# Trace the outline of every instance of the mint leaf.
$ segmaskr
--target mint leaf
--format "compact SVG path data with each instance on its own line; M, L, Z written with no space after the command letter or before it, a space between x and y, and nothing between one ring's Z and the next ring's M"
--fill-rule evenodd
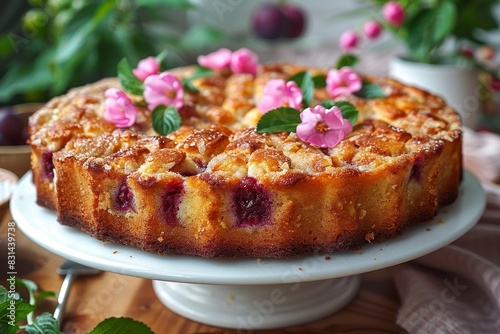
M314 94L314 90L315 86L310 73L306 71L302 72L299 72L288 79L288 81L293 81L299 86L302 91L303 98L302 105L307 108L311 103Z
M329 100L322 102L322 104L321 105L327 109L330 109L335 106L339 108L342 114L342 117L350 121L352 125L355 125L359 113L355 106L349 102L345 101L338 101Z
M154 334L149 327L141 322L128 318L116 318L112 317L105 320L100 323L91 331L87 334Z
M178 129L181 124L181 120L180 116L174 106L167 106L169 107L162 106L158 106L153 110L152 117L152 121L153 127L156 132L161 135L166 135Z
M349 67L353 67L358 63L359 59L356 55L346 53L341 56L335 65L336 69L339 69L345 66Z
M57 299L57 295L55 292L51 291L42 291L36 295L36 300L37 302L41 300L49 298L53 298Z
M49 313L45 312L36 318L33 323L25 326L24 330L29 334L63 334L59 329L59 325L56 319Z
M300 111L296 109L289 107L283 107L271 110L262 116L258 123L256 128L257 132L268 133L284 131L285 132L295 132L297 125L301 123L300 115Z
M38 287L36 283L30 280L24 279L16 278L16 286L20 286L26 288L30 294L34 294L38 289Z
M374 83L364 81L363 80L361 89L357 92L353 93L355 96L368 99L382 98L386 97L386 95L380 86Z
M326 76L321 74L320 74L312 77L312 81L313 81L315 89L316 88L325 88L326 86Z
M118 74L118 78L123 89L127 92L131 94L138 95L142 95L144 90L143 83L133 75L131 67L126 58L123 58L117 65Z
M17 324L22 320L26 318L26 316L34 310L36 307L23 300L10 298L6 298L8 299L4 301L0 304L0 333L15 334L19 328Z
M190 76L186 78L182 78L183 89L190 92L198 93L199 91L192 81L201 78L213 75L214 71L210 69L200 66L196 66L195 70L193 72Z
M192 80L213 75L214 71L210 69L200 66L196 66L195 70L191 74L188 78L191 80Z
M194 93L198 93L199 91L197 87L194 84L189 78L182 78L181 81L184 90L190 92Z

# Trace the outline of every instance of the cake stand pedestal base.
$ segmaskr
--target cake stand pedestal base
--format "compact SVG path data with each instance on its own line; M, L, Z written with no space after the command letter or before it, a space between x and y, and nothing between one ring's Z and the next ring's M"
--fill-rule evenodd
M314 321L332 314L346 306L355 296L359 288L361 279L358 275L319 281L269 285L217 285L182 283L161 281L153 281L153 287L160 301L175 313L195 321L213 326L238 329L244 332L255 330L288 327Z

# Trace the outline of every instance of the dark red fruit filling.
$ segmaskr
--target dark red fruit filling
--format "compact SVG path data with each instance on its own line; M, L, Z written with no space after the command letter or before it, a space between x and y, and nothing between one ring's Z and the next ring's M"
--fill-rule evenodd
M42 154L42 170L43 176L49 180L49 181L53 181L54 177L53 153L49 151L47 151Z
M123 180L118 187L116 194L115 202L116 204L116 209L122 211L126 211L133 210L134 208L134 196L129 187L126 180Z
M171 226L175 226L178 222L177 215L181 198L184 192L184 188L182 182L178 182L170 185L166 190L163 195L162 202L162 209L165 216L165 220L167 225Z
M270 211L271 211L269 195L262 185L258 183L256 179L251 177L246 177L236 186L233 197L233 204L238 226L258 226L265 225L270 223Z
M422 180L422 175L425 159L422 155L420 155L415 158L415 160L411 170L410 177L411 180L415 180L417 182L421 182Z

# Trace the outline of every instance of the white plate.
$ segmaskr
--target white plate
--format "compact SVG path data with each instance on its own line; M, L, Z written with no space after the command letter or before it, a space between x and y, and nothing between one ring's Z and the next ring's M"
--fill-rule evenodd
M32 240L44 248L58 255L89 266L112 272L157 280L192 283L246 285L280 284L321 280L353 275L383 268L411 260L436 250L450 243L462 235L474 225L480 217L485 205L485 195L477 179L470 172L465 172L459 196L453 204L441 209L437 217L431 222L416 225L404 232L402 236L364 247L361 251L352 251L304 256L287 259L207 259L199 257L176 255L158 255L110 242L103 243L76 229L60 225L55 214L35 204L36 192L29 172L20 181L11 200L11 212L20 229Z

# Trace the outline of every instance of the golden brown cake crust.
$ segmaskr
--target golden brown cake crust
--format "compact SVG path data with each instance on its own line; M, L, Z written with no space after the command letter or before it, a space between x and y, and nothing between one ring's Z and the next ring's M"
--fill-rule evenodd
M38 203L55 211L60 222L86 232L101 240L109 240L153 252L185 254L209 257L286 257L309 253L351 249L399 235L411 224L428 220L436 215L438 208L451 202L457 197L461 174L461 126L459 116L438 97L387 78L364 78L380 85L388 97L368 100L349 95L346 99L358 107L360 114L352 132L334 148L320 149L303 142L293 133L258 134L254 128L261 114L254 106L262 94L262 87L271 78L286 78L306 68L287 64L262 65L256 76L219 71L215 77L198 79L195 83L200 93L186 93L180 113L183 127L167 136L159 136L150 128L150 112L143 108L135 125L127 130L118 129L103 119L105 89L119 85L113 78L75 89L63 96L55 98L30 119L33 177L37 189ZM316 89L312 106L328 98L324 89ZM188 67L174 70L178 76L188 75L192 69ZM326 73L320 69L306 69L314 73Z

